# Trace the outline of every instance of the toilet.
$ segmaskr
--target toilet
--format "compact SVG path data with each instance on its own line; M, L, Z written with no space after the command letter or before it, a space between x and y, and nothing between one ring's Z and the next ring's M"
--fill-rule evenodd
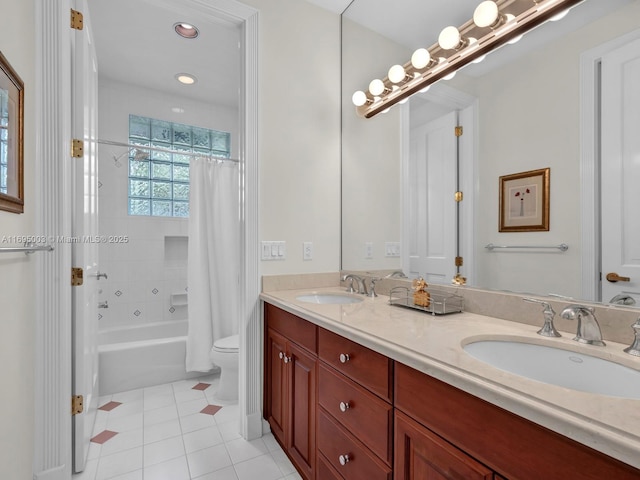
M228 401L237 400L238 394L239 336L233 335L231 336L222 338L215 341L210 353L210 358L212 362L221 369L219 386L215 395L218 399Z

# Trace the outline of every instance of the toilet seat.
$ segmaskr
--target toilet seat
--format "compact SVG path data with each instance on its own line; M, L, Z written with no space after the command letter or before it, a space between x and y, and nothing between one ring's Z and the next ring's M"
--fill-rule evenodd
M224 353L237 353L239 349L239 335L233 335L231 336L222 338L215 341L213 345L213 350Z

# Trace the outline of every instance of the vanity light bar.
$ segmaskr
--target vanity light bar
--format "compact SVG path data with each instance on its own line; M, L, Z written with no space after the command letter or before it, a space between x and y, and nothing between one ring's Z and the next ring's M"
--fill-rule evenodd
M440 35L439 42L426 49L420 49L414 53L413 59L402 65L394 65L390 70L389 75L383 79L374 79L367 90L355 92L353 98L357 114L366 118L370 118L388 109L443 78L450 78L459 69L507 43L514 43L525 33L545 22L552 19L585 0L497 0L493 2L482 2L479 6L485 16L495 9L488 3L493 3L497 8L497 18L487 26L477 26L473 18L460 27L446 27ZM476 22L483 15L476 15ZM482 25L487 22L478 21ZM400 68L404 69L404 77Z

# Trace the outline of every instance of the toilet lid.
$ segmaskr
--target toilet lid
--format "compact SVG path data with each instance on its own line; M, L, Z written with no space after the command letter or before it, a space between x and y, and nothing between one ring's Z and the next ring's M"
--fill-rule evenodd
M233 335L231 336L222 338L214 342L213 347L218 350L225 351L237 351L239 348L239 335Z

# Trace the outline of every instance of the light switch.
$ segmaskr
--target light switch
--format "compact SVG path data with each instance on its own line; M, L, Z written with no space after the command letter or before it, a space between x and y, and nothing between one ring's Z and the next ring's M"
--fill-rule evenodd
M373 259L373 243L371 242L366 242L365 245L365 259Z

